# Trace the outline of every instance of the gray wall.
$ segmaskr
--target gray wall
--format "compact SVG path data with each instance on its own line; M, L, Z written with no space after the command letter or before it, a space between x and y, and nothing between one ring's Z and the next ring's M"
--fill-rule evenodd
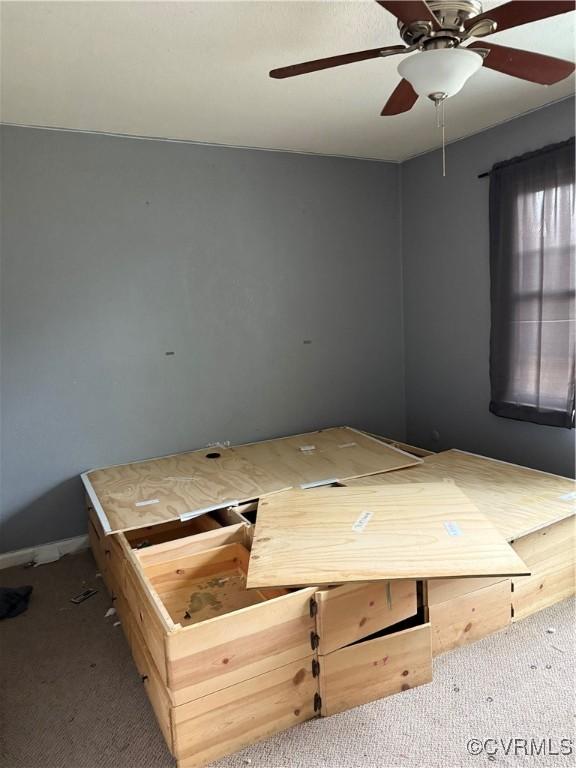
M565 139L574 134L574 101L567 100L451 145L447 148L447 177L442 179L440 153L433 152L414 159L402 165L402 192L407 418L408 439L435 449L457 447L545 470L570 475L574 474L574 432L499 418L489 413L489 269L488 178L478 180L477 175L490 169L495 162ZM433 440L432 432L439 432L439 440Z
M201 447L213 440L247 441L345 423L401 437L404 433L404 405L399 186L397 165L6 127L2 128L2 440L3 450L1 550L8 550L80 534L86 527L78 473L89 468Z
M345 423L403 438L406 412L408 440L437 449L457 447L564 474L574 473L574 432L501 419L489 413L488 345L489 341L488 180L476 179L495 162L572 135L574 102L569 100L448 146L448 177L441 178L439 153L430 153L399 166L374 162L229 149L10 127L0 129L2 160L1 442L2 451L0 552L84 533L86 525L78 474L85 469L195 448L216 440L247 441Z

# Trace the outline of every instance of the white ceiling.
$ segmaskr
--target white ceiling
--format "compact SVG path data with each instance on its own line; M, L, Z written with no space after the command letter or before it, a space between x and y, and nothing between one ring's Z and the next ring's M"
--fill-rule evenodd
M371 0L307 2L277 0L212 2L2 2L2 121L11 123L118 133L263 148L400 160L440 145L431 103L422 98L409 114L385 118L378 114L399 79L396 69L401 57L368 61L287 80L270 80L269 69L315 58L401 42L393 17ZM574 76L552 87L539 86L483 69L447 105L447 140L457 139L574 93ZM574 12L491 36L492 41L570 59L574 57ZM485 9L501 4L487 1Z

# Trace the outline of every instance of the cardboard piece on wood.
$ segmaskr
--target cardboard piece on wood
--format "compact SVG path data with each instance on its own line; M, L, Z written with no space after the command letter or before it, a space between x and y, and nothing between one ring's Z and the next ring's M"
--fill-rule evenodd
M334 487L282 493L260 501L247 580L247 587L320 585L393 579L422 579L517 575L530 573L528 568L492 524L454 483L424 483L362 488Z

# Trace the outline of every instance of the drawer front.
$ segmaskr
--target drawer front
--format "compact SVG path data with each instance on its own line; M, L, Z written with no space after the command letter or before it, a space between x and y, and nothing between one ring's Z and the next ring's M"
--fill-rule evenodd
M118 595L122 588L123 570L126 559L120 539L121 535L105 535L103 531L98 518L93 509L89 506L88 511L89 520L88 525L89 538L92 550L98 566L109 592L114 596Z
M126 557L121 542L121 538L123 538L123 534L111 534L103 538L104 553L106 558L108 570L113 586L114 595L116 595L123 590L124 574L124 570L126 562Z
M317 691L317 681L312 672L312 661L314 657L311 653L307 658L271 671L196 700L172 709L172 729L174 740L174 753L178 760L179 768L204 765L278 732L315 716L315 695Z
M315 630L315 621L310 612L310 599L314 596L315 588L307 588L197 624L178 629L167 636L167 656L168 684L175 703L180 704L208 695L226 687L240 683L307 656L312 652L311 638Z
M432 662L430 624L424 624L403 631L358 643L333 652L320 658L320 691L323 716L331 715L353 707L419 686L432 680Z
M575 594L576 590L576 572L573 562L563 567L559 567L555 570L542 573L535 573L531 576L517 579L513 581L514 589L512 594L513 620L517 621L554 604Z
M132 648L132 635L135 622L124 595L120 592L116 597L114 603L118 618L120 622L123 633L130 648Z
M139 573L136 566L131 560L127 560L125 564L123 582L123 594L130 611L134 624L138 629L163 681L167 684L166 643L166 637L168 630L152 594L146 582Z
M576 517L571 517L533 533L518 539L512 542L512 547L527 564L534 574L537 570L541 573L546 571L550 572L566 566L574 562L576 546Z
M88 533L90 546L98 569L109 592L113 595L117 592L113 587L113 581L110 574L109 565L106 558L103 545L99 534L90 516L88 523Z
M574 594L576 586L575 557L576 548L575 531L576 521L573 517L557 523L513 542L513 547L531 568L532 576L513 578L512 602L515 621L547 607Z
M244 523L172 543L162 544L137 551L128 550L124 556L123 591L131 612L175 706L195 700L308 656L313 651L312 640L317 625L309 607L316 588L303 589L187 626L172 622L166 608L144 571L149 574L168 565L182 564L191 551L198 554L207 548L207 544L231 535L244 541L248 527Z
M129 612L125 620L129 623L125 631L137 670L142 679L148 697L169 750L173 752L174 747L172 734L171 711L171 702L165 685L161 678L152 658L149 653L141 632L133 619L129 618Z
M143 568L147 568L164 563L177 561L181 557L188 557L192 554L228 544L236 543L247 544L249 527L245 522L181 538L177 538L160 544L132 551L133 556Z
M416 580L400 580L369 584L364 583L344 585L329 589L319 590L316 595L317 607L317 620L319 640L318 652L323 655L355 642L416 614L417 608Z
M447 601L429 606L429 619L432 626L432 649L435 656L462 645L468 644L504 628L511 623L511 581L507 579L492 585L464 594Z

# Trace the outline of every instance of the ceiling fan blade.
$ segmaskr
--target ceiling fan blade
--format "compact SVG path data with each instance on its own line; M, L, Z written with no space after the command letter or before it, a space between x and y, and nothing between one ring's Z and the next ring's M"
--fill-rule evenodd
M390 46L329 57L271 70L269 74L270 78L281 79L306 74L312 72L379 57L396 53L401 53L407 50L406 46Z
M418 21L429 21L435 30L440 28L436 18L424 0L376 0L378 4L387 10L405 25Z
M532 0L513 0L467 20L464 27L468 30L480 21L485 19L494 20L497 24L496 32L497 32L574 10L576 6L575 0L546 0L542 1Z
M544 85L551 85L564 79L574 72L575 64L569 61L552 57L538 53L478 41L467 46L468 49L485 49L489 51L484 60L484 66L511 76Z
M381 113L382 116L390 116L395 115L409 111L414 105L418 99L418 95L414 90L409 81L402 79L388 100Z

